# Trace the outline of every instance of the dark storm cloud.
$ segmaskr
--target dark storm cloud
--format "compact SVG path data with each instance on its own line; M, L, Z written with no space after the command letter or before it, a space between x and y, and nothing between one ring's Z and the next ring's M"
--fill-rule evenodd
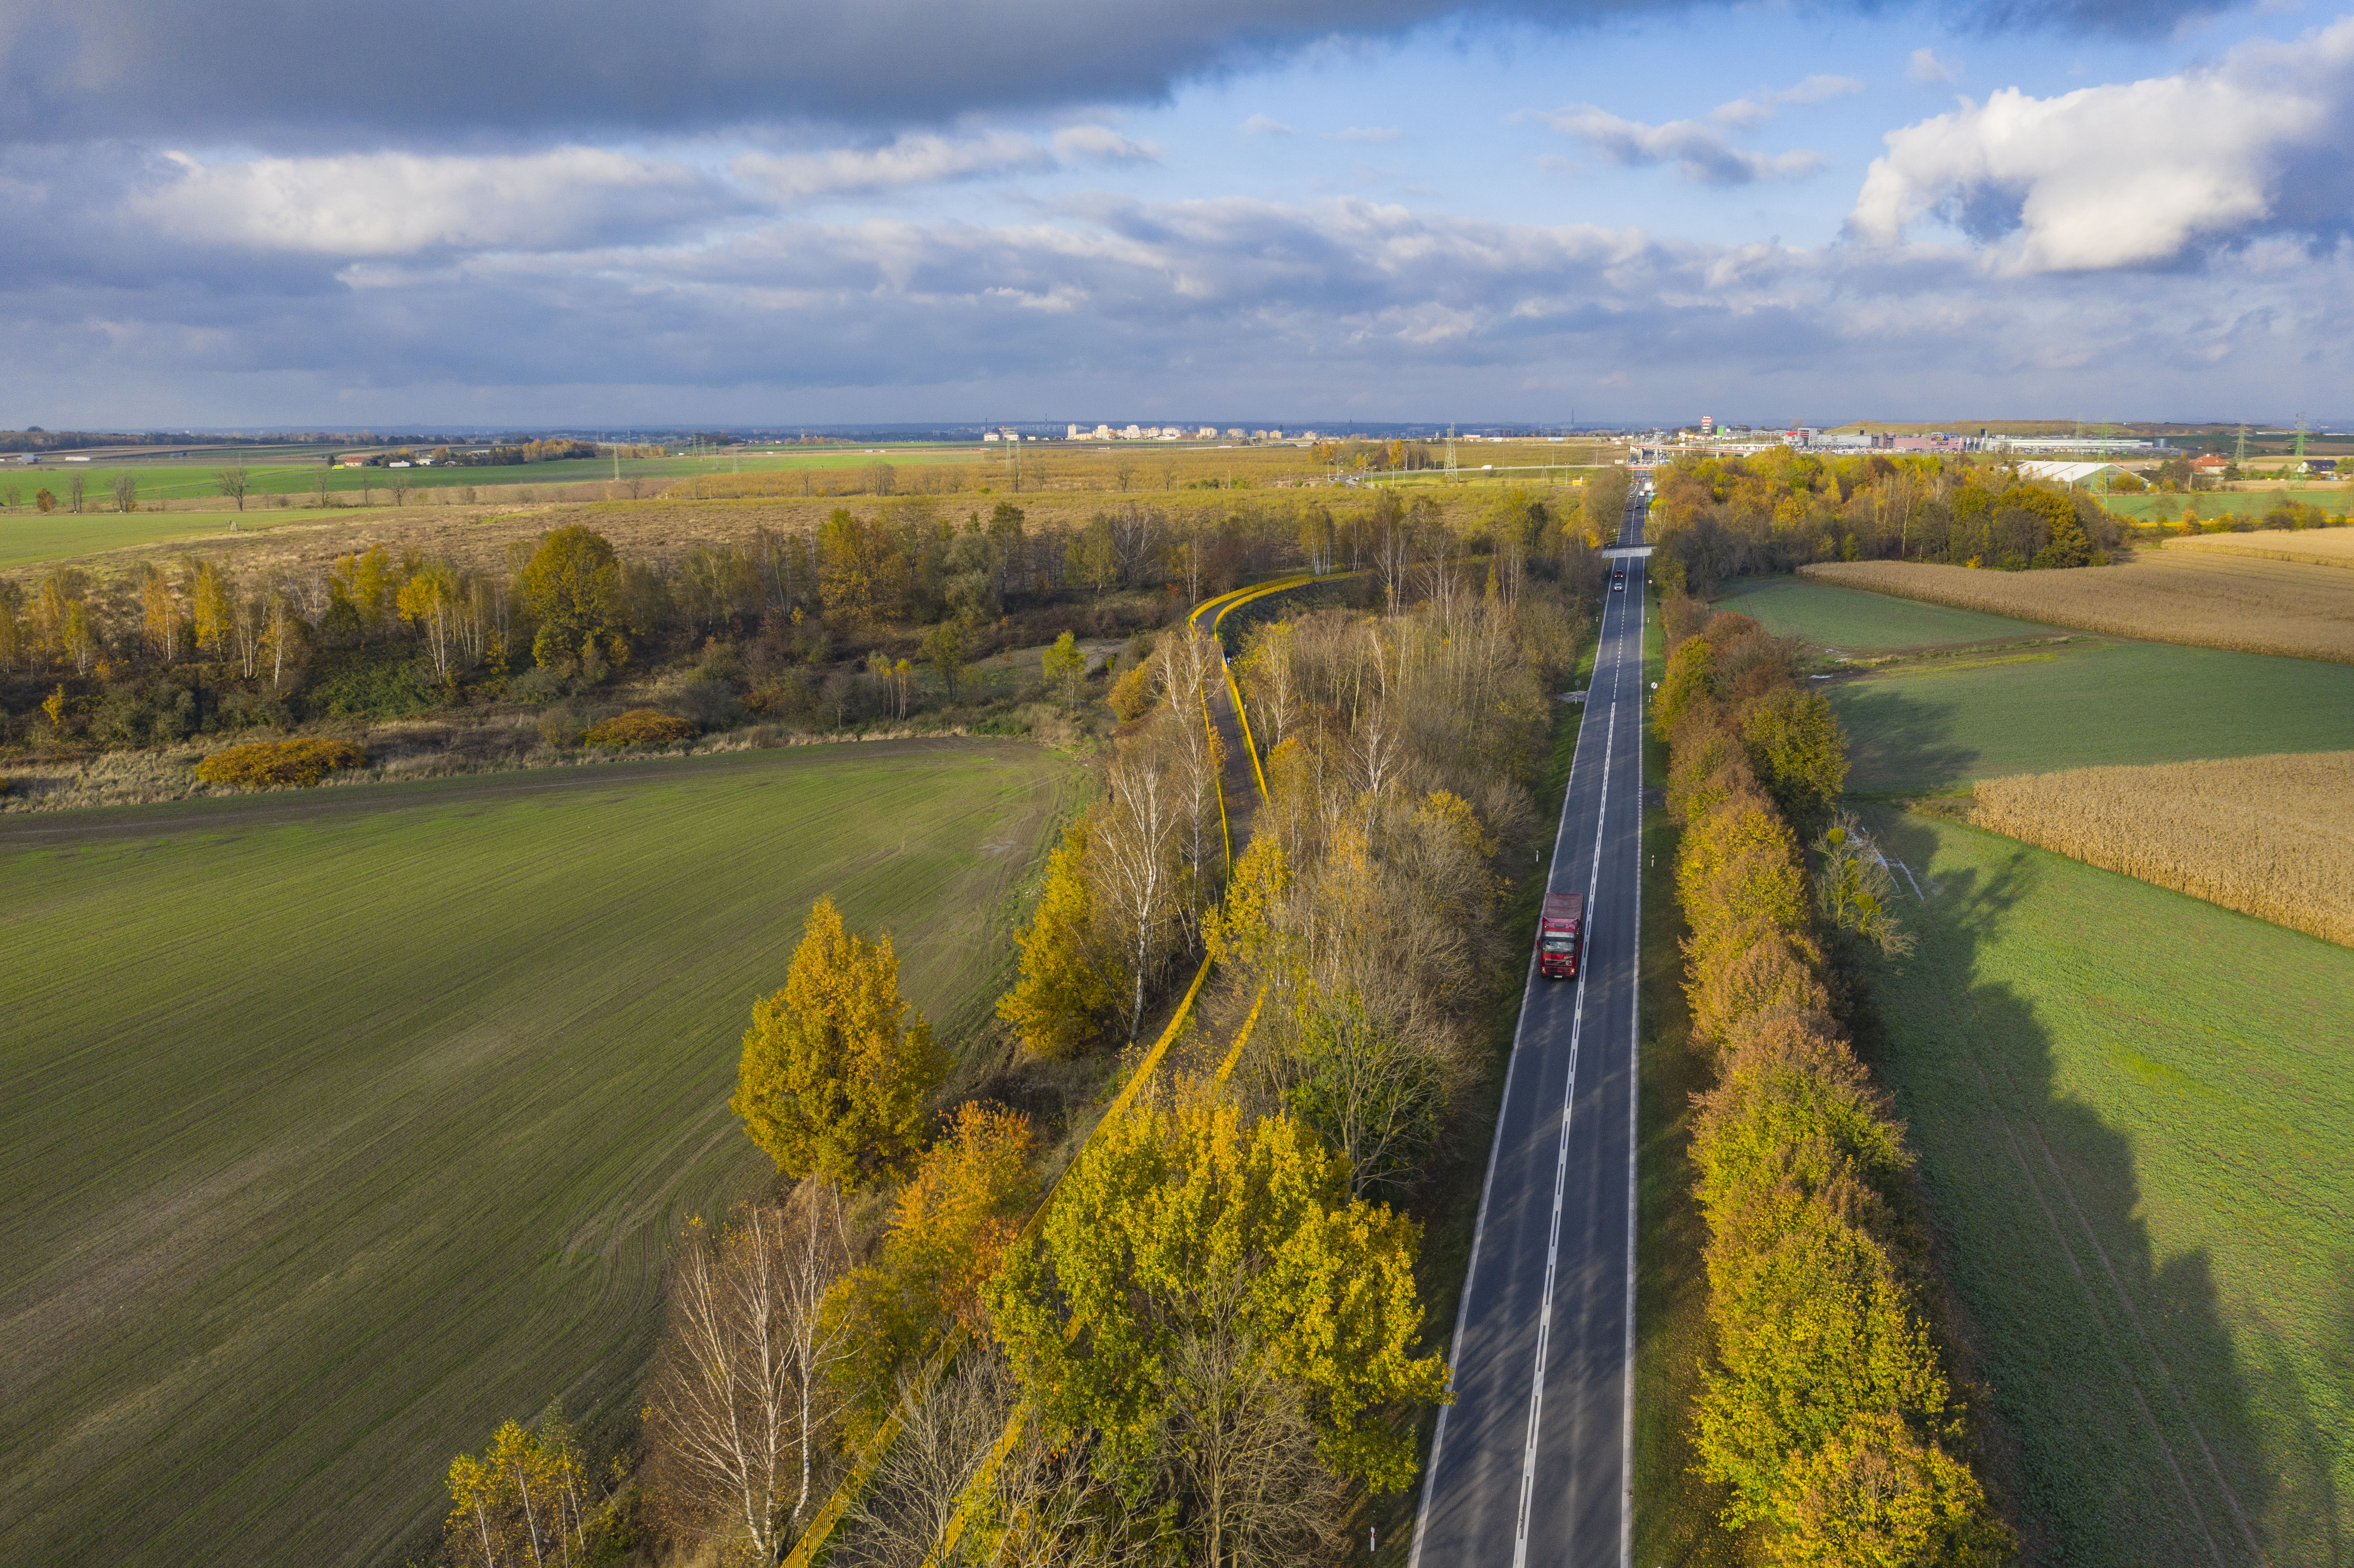
M935 123L973 111L1157 99L1185 77L1252 64L1326 37L1380 37L1438 19L1502 18L1557 26L1692 9L1689 0L1278 0L1007 1L989 5L916 0L684 0L663 5L579 0L281 3L265 0L0 0L0 139L21 143L112 137L198 139L277 150L461 143L471 140L649 132L811 121L865 126ZM2072 0L2054 5L1978 5L1978 14L2027 27L2161 34L2186 16L2217 8L2200 0ZM1826 6L1827 10L1879 10L1873 0Z

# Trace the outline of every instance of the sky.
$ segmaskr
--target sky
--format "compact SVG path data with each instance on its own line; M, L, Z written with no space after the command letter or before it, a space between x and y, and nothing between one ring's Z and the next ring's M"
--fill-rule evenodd
M2284 0L2216 8L2189 0L1708 5L1648 0L1095 1L790 0L512 0L488 6L441 0L0 0L0 426L65 428L759 425L1164 419L1331 425L1349 420L1600 425L2029 418L2354 420L2354 15Z

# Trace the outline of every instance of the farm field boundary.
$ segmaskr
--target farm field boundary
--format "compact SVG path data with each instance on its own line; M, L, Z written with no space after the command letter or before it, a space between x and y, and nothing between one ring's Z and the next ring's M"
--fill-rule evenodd
M2354 1034L2354 953L1959 823L1874 809L1867 817L1903 874L1917 954L1872 970L1880 1024L1873 1065L1909 1128L1946 1277L1995 1415L1994 1463L2027 1541L2026 1563L2336 1563L2354 1520L2354 1396L2341 1374L2349 1346L2342 1264L2354 1243L2354 1086L2343 1074L2338 1047Z

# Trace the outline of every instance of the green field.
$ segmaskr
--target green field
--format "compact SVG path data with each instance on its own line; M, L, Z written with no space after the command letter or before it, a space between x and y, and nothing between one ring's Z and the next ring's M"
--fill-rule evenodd
M2101 765L2149 763L2354 747L2354 667L2226 651L2117 641L1913 600L1782 577L1735 584L1721 604L1758 617L1768 630L1861 654L2040 636L2067 636L2065 645L1932 657L1824 683L1849 736L1852 766L1847 788L1864 794L1947 789L1978 778Z
M2199 517L2211 521L2222 516L2259 515L2285 499L2317 507L2335 516L2354 507L2354 494L2337 485L2303 487L2290 486L2273 490L2205 493L2190 495L2165 495L2151 493L2134 495L2105 495L2100 498L2106 510L2140 524L2158 520L2178 521L2194 505Z
M1889 852L1922 880L1926 901L1907 897L1921 950L1876 975L1874 1070L1908 1124L1948 1282L1999 1419L1992 1462L2030 1536L2031 1563L2338 1563L2354 1529L2354 1082L2343 1070L2354 1031L2354 952L1966 827L1875 810Z
M1952 787L1976 778L2113 764L2138 764L2354 747L2354 667L2232 652L2086 638L2065 648L1965 667L1924 666L1831 683L1833 705L1849 733L1853 764L1847 788L1859 792L1923 790Z
M639 478L654 488L687 477L813 468L863 468L881 461L896 465L938 462L976 463L998 455L996 448L925 446L823 447L642 458L596 458L487 467L418 467L399 471L421 493L462 487L591 483ZM228 461L217 453L186 460L146 459L69 464L55 457L30 468L11 464L0 470L0 521L33 515L36 491L47 487L64 507L68 482L78 473L85 482L84 515L113 508L111 487L119 473L134 478L142 501L220 501L219 475ZM279 449L247 459L249 509L265 503L260 497L313 495L323 468L337 448L293 453ZM385 468L327 468L330 493L356 498L370 490L388 504L392 472ZM19 493L14 503L5 500L11 487Z
M0 513L0 570L119 548L177 539L194 540L226 534L234 521L241 532L257 532L289 523L332 516L354 516L354 513L273 509L243 514L206 512L143 513L87 512L79 515L62 511L44 515L27 509Z
M1863 654L2068 635L2065 630L1964 609L1814 583L1792 576L1739 579L1728 585L1716 608L1751 615L1775 635L1795 634L1840 653Z
M779 983L811 900L832 892L854 927L896 933L907 993L954 1040L981 1019L1001 980L1016 884L1080 786L1077 768L1037 747L945 740L780 750L0 820L0 993L10 1000L0 1046L0 1245L10 1264L0 1284L0 1443L12 1472L0 1503L0 1561L27 1563L378 1563L414 1544L446 1506L438 1485L453 1452L555 1403L604 1437L624 1424L648 1349L664 1239L690 1213L712 1213L768 1173L724 1107L750 1001Z

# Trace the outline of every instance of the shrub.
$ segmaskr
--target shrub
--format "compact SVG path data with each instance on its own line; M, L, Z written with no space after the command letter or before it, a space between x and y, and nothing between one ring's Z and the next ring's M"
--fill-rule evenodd
M384 719L408 716L429 711L445 701L445 693L428 665L407 652L387 647L352 650L323 658L314 668L314 678L302 698L304 710L313 715Z
M689 721L652 709L633 709L588 727L582 738L588 744L605 746L633 746L665 745L691 737L696 733L696 726Z
M239 789L261 789L316 786L331 771L358 767L366 761L363 748L346 741L308 738L245 744L215 752L196 764L196 777L207 784Z

